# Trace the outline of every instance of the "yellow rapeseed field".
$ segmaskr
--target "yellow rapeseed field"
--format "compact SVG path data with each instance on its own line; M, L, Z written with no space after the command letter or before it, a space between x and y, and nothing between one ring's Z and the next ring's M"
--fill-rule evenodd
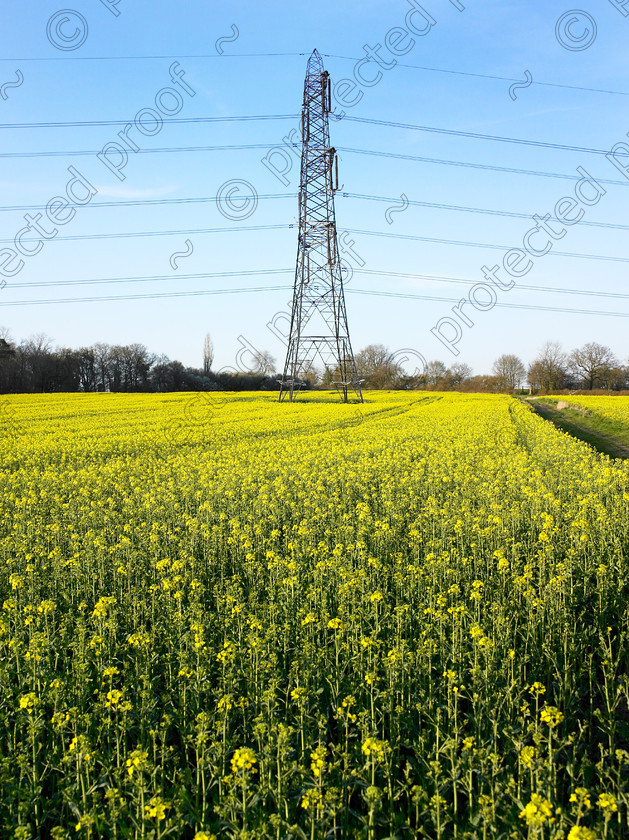
M629 465L601 455L556 429L515 399L503 396L394 392L369 394L364 405L341 405L313 392L294 404L278 404L276 394L36 395L6 397L2 418L0 546L0 836L20 840L40 838L252 838L430 838L592 840L629 837L629 616Z

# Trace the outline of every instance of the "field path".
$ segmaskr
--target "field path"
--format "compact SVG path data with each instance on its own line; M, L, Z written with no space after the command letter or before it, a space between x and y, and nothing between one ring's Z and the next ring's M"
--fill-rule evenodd
M629 448L613 438L595 432L576 423L571 419L566 419L559 410L545 403L540 402L537 398L528 397L524 400L538 415L551 422L560 429L589 444L599 451L612 457L621 458L629 458Z

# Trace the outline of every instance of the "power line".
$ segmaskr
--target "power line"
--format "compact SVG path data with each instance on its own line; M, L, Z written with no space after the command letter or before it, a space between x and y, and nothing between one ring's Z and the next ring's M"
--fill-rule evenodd
M489 215L504 217L524 219L530 221L532 220L532 214L528 214L491 209L470 207L437 203L425 202L407 199L409 206L417 206L431 209ZM342 196L350 198L390 203L401 200L398 198L392 198L361 194L347 193L343 191ZM621 225L609 223L581 221L577 224L595 227L624 230L629 230L629 225ZM552 216L548 221L561 223L561 220Z
M495 80L507 82L520 82L523 80L520 79L489 74L476 73L472 72L416 65L397 62L395 66L408 69L470 77L482 79ZM555 87L565 89L625 96L629 96L629 92L606 89L598 89L580 86L546 82L533 80L528 84L538 86ZM329 57L343 60L356 61L362 60L346 56L323 54Z
M344 230L349 233L379 237L393 238L412 241L419 241L437 244L452 245L467 247L486 248L496 250L507 251L511 250L513 246L500 245L484 243L442 239L412 235L389 233L390 232L367 231L356 229L345 228ZM621 262L629 262L629 258L601 255L584 254L568 252L563 252L551 250L544 256L550 256L567 257L597 260Z
M71 286L82 286L153 282L163 281L208 279L251 276L271 276L285 274L294 275L294 267L283 269L269 269L238 271L225 271L209 273L179 274L121 277L95 278L79 280L21 282L13 285L14 289ZM430 275L354 268L351 273L373 276L441 282L457 284L474 285L479 280L437 275ZM583 296L606 297L617 299L629 299L629 294L601 291L556 288L552 287L529 285L518 283L516 289L537 292Z
M574 309L559 307L552 307L518 304L503 303L497 302L493 306L505 308L565 313L572 314L579 314L591 316L605 316L629 318L629 313ZM350 289L345 290L349 293L366 295L383 296L395 298L458 303L460 301L456 298L436 297L413 294L382 292L378 291L355 289Z
M236 289L227 289L128 295L56 299L49 299L6 302L0 302L0 306L9 306L84 303L154 299L214 295L239 294L289 290L291 286L274 286L272 287L247 287ZM533 305L504 303L496 302L495 306L504 308L556 312L594 316L629 317L629 313L540 306ZM413 299L438 302L459 302L457 298L438 297L405 293L384 292L349 288L345 290L351 294L358 294L376 296L383 296L401 299Z
M336 119L347 120L353 122L405 129L473 139L510 143L535 147L582 153L604 155L609 154L609 150L603 150L538 141L476 133L457 130L417 125L345 115Z
M449 160L396 153L336 146L337 152L404 160L428 164L453 166L511 174L562 179L578 181L583 178L579 175L572 175L560 173L513 168L454 160ZM133 154L190 153L244 150L272 149L275 144L263 143L261 144L237 144L217 146L166 147L151 149L141 149ZM47 157L82 156L98 155L98 150L71 150L68 151L10 152L0 153L0 158L24 158ZM599 178L598 183L620 186L627 186L629 182ZM288 147L300 148L302 144L294 143L282 143Z
M564 151L603 155L609 154L609 150L604 150L516 138L514 138L427 126L344 115L345 116L336 118L352 122L398 128L472 139L511 143L541 148L547 148ZM167 117L163 120L169 124L187 124L225 122L260 121L297 119L298 115L290 114L288 115L263 115L228 117ZM0 124L0 128L7 129L74 127L113 126L126 125L130 120L48 122L5 124Z
M396 153L366 150L343 147L336 147L337 151L356 154L375 156L439 165L455 166L490 171L494 171L509 174L518 174L530 176L546 177L576 181L582 180L581 176L550 172L530 170L519 168L498 167L494 165L430 158ZM629 185L629 181L598 179L599 183L623 186Z
M153 231L101 234L78 235L68 236L57 236L44 241L48 242L90 240L122 238L138 238L158 236L187 235L219 233L253 231L280 230L290 229L295 226L292 224L274 225L242 226L230 228L197 229L179 230ZM21 242L39 242L43 240L32 238L23 238ZM0 244L10 244L14 240L0 240Z
M140 300L166 298L212 295L237 294L255 292L264 292L286 290L292 288L288 286L277 286L275 287L249 287L234 289L204 290L198 291L175 292L133 295L106 296L87 298L47 299L28 301L0 302L0 306L11 306L80 303L115 301Z
M217 53L209 54L171 55L152 55L142 56L138 55L124 56L67 56L4 58L0 58L0 61L22 62L29 61L39 62L50 61L105 61L128 60L167 60L233 58L252 57L295 57L308 55L311 53L287 52L278 52L276 53L226 53L222 55Z
M480 281L476 279L455 278L447 276L440 276L361 269L353 269L353 273L369 275L421 280L470 285L474 285ZM512 289L555 294L561 294L583 296L605 297L617 299L629 299L629 294L601 291L556 288L552 287L530 285L518 283Z
M177 274L127 277L97 278L83 280L31 282L14 284L13 288L25 288L63 286L75 286L105 284L112 284L161 281L162 280L178 280L219 278L249 276L265 276L281 274L294 274L294 269L265 269L261 270L237 271L228 271L208 273L186 274Z
M228 122L259 121L297 119L297 114L287 115L264 115L221 117L164 117L163 122L170 124L186 124ZM4 124L0 124L0 129L47 128L87 127L104 126L124 126L133 120L103 120L60 122L47 122Z
M87 208L94 209L116 207L148 206L179 205L202 203L216 203L221 201L220 196L188 197L176 199L144 199L115 201L93 202L86 204L80 204L68 202L67 206L71 208ZM246 200L297 199L296 193L285 193L287 194L237 195L238 200ZM10 206L0 207L0 211L16 211L45 210L48 205L26 205L18 206Z
M182 153L195 152L270 149L275 144L267 143L258 144L235 144L219 146L170 147L162 148L144 149L140 148L135 154ZM0 153L0 158L23 158L46 157L79 156L91 156L99 154L101 150L73 150L69 151L45 151ZM293 147L300 148L302 144L292 143Z
M303 57L310 54L306 52L244 53L234 53L230 52L222 55L215 53L210 54L164 55L90 56L61 56L39 57L1 58L0 61L18 62L75 61L113 61L146 60L187 60L224 59L272 57ZM517 82L522 80L516 78L443 68L432 67L396 62L396 66L401 68L475 78L508 82ZM531 85L616 95L629 96L629 92L606 89L602 89L533 80ZM323 57L356 62L364 59L365 55L358 58L354 57L322 53Z
M200 203L216 203L221 200L217 195L212 197L190 197L175 199L150 199L100 202L86 205L68 203L68 206L73 208L88 207L93 209L114 207L118 208L136 206L163 206L182 205ZM527 214L493 209L479 208L411 200L407 200L409 206L415 206L439 210L470 213L531 220L533 214ZM382 202L390 204L399 200L399 198L386 197L348 192L342 192L338 194L344 198ZM238 195L239 200L257 200L293 199L297 197L293 192L284 194ZM611 223L580 221L580 225L602 228L625 230L629 230L629 226ZM12 206L0 207L0 211L18 211L45 210L47 205L31 205L29 206ZM551 217L550 221L562 223L560 219Z
M221 234L231 232L283 230L295 228L294 222L289 224L273 225L243 226L228 228L170 230L162 231L151 231L120 233L65 236L58 236L45 241L49 242L89 240L123 238L139 238L160 236L208 234ZM486 248L496 250L507 251L511 250L513 246L455 240L451 240L413 235L357 229L343 228L346 232L361 235L377 237L394 238L404 240L467 247ZM556 251L552 250L546 256L570 257L583 259L622 262L629 262L629 258L604 255L598 255ZM23 238L21 242L40 242L40 239L30 238ZM7 239L0 240L0 244L11 244L14 240Z

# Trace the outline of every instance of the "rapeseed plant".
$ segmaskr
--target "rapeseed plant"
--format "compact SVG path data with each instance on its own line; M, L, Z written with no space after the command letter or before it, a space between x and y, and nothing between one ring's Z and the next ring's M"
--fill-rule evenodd
M0 721L0 836L21 837L236 839L430 837L595 840L628 836L628 696L629 466L603 456L547 424L517 400L504 396L381 392L367 395L359 424L347 425L350 407L322 402L315 393L292 405L277 405L274 394L226 394L219 419L195 423L176 439L166 431L185 422L185 395L37 395L8 397L17 420L28 430L0 451ZM629 417L629 399L614 397L613 408Z

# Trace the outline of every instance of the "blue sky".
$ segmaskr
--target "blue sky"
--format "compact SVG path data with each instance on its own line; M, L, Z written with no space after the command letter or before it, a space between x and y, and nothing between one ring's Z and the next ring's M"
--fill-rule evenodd
M211 332L216 350L215 367L234 366L244 346L270 351L281 367L285 347L267 325L289 310L290 288L296 251L298 159L276 153L271 168L290 167L283 181L261 162L268 148L181 152L196 146L278 146L298 124L307 56L317 47L339 93L368 48L379 50L382 68L373 60L357 69L368 81L352 88L357 104L335 109L352 117L572 147L557 148L331 119L331 142L339 148L341 189L336 204L338 230L371 231L347 235L359 257L347 256L356 269L347 287L347 305L354 350L378 341L395 350L409 347L425 358L468 362L476 373L488 371L497 355L513 351L528 362L546 339L557 340L567 349L592 340L608 344L625 363L629 354L626 319L591 312L629 312L629 300L600 294L627 294L627 177L602 154L627 138L629 81L626 47L629 25L619 0L581 4L576 18L569 2L373 1L307 4L234 2L226 4L73 0L70 18L56 3L40 0L17 5L2 27L1 125L69 122L98 123L85 126L2 128L0 248L14 250L13 237L56 196L64 196L74 168L96 193L73 184L84 203L67 222L23 235L25 247L39 253L3 263L6 286L0 290L0 322L17 338L44 331L60 346L140 342L187 364L200 365L204 333ZM556 240L535 236L534 247L552 246L511 289L495 288L495 302L483 288L456 314L451 310L509 250L521 248L534 214L553 216L558 200L575 195L579 166L601 186L580 186L589 201L573 209L583 217ZM249 219L226 220L214 200L223 183L248 181L262 197ZM132 125L126 135L141 151L116 152L117 133L161 95L162 112L178 111L159 127L144 110L144 134ZM40 301L245 289L257 292L81 302L34 303ZM290 119L185 123L183 119L294 115ZM423 161L359 153L350 149L428 159ZM14 156L18 153L80 152L88 154ZM493 211L484 213L445 209L443 205ZM395 43L407 53L396 57L386 45ZM435 206L404 205L402 197ZM555 255L557 251L607 259ZM141 237L135 233L185 231ZM377 296L364 291L419 297ZM554 310L586 310L586 315Z

